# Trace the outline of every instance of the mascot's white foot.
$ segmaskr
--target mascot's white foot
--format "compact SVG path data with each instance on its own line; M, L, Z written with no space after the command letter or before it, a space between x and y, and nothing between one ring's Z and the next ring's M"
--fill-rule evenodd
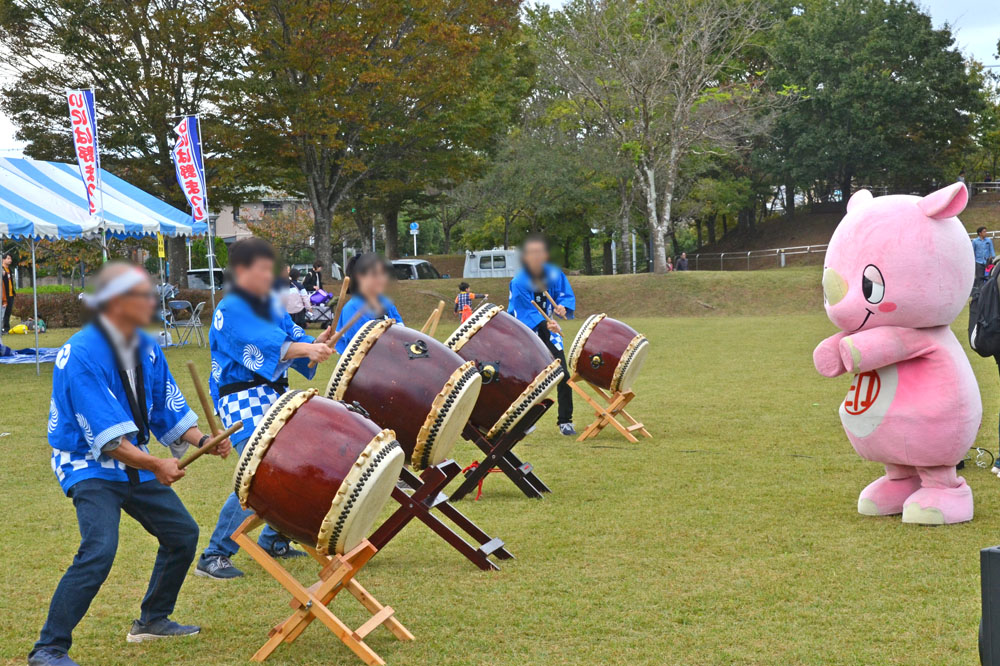
M858 501L858 514L869 516L880 516L897 515L904 512L904 501L920 489L921 482L919 476L915 476L898 479L892 479L887 476L880 477L867 486L860 495Z
M973 494L964 479L960 479L960 486L953 488L922 488L905 500L902 518L903 523L929 525L937 525L952 524L971 521L973 517Z

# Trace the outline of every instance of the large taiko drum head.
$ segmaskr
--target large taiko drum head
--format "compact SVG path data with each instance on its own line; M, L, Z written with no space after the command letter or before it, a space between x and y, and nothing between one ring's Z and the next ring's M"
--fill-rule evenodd
M282 534L328 555L348 553L366 538L395 486L404 462L404 455L391 430L383 430L357 411L341 403L319 397L315 389L286 392L268 409L242 453L234 478L235 490L243 507L252 509L268 524Z
M393 429L411 465L420 470L447 460L479 397L482 379L473 362L466 361L433 338L388 320L372 320L353 337L336 365L326 391L327 398L358 403L376 423Z
M629 391L646 358L649 348L648 340L629 326L604 314L596 314L590 316L584 323L574 340L567 360L570 373L577 374L594 385L612 391Z
M479 400L470 418L471 424L491 438L498 437L511 429L526 413L529 409L546 398L565 373L559 361L554 358L540 338L526 326L497 305L486 303L477 309L448 339L445 344L463 358L474 361L483 376L483 385Z

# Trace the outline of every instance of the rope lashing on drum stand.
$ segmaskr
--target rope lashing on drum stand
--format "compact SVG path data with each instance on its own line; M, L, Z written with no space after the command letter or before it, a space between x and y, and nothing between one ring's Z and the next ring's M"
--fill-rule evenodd
M484 477L479 480L477 488L477 494L473 501L478 501L482 496L485 477ZM477 469L480 465L479 461L474 461L469 465L461 470L464 476L467 472ZM500 473L503 471L496 467L492 467L488 473Z

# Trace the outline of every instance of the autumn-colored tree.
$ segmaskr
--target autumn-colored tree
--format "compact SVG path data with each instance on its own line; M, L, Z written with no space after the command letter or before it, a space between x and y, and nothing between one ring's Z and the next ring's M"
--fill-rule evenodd
M239 46L228 39L228 10L217 0L136 0L129 2L82 2L78 0L0 0L0 64L19 75L4 87L0 106L17 127L17 139L27 142L26 155L40 159L74 161L65 94L66 88L91 87L96 89L102 165L140 187L182 208L187 208L176 182L170 155L172 116L199 111L207 92L217 85L225 68L236 62L233 53ZM169 255L174 266L186 265L184 239L169 239ZM209 163L209 177L214 186L214 164Z
M284 211L266 214L256 221L248 222L247 226L254 235L265 239L271 243L280 259L285 263L293 263L296 255L303 250L309 247L309 243L313 230L313 221L307 211L299 208L289 211Z
M336 210L353 187L396 150L425 147L429 137L415 138L426 131L438 146L449 146L456 138L449 132L423 120L444 117L451 106L463 104L470 93L478 55L517 25L520 0L423 0L357 3L346 0L231 0L243 24L236 41L246 48L241 77L234 80L217 102L230 122L230 137L249 159L256 155L283 160L272 173L285 180L283 190L304 192L313 207L316 257L327 265L331 260L330 227Z

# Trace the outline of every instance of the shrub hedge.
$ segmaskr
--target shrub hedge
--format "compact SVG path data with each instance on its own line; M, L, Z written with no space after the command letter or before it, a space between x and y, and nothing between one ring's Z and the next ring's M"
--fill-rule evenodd
M87 310L79 300L79 294L66 293L38 293L38 315L51 328L78 328L87 320ZM193 290L189 289L180 291L175 300L188 300L195 306L202 301L207 302L201 320L206 323L210 320L210 292L206 290ZM33 302L30 290L23 290L16 295L13 314L22 320L33 317ZM217 292L217 302L223 294Z

